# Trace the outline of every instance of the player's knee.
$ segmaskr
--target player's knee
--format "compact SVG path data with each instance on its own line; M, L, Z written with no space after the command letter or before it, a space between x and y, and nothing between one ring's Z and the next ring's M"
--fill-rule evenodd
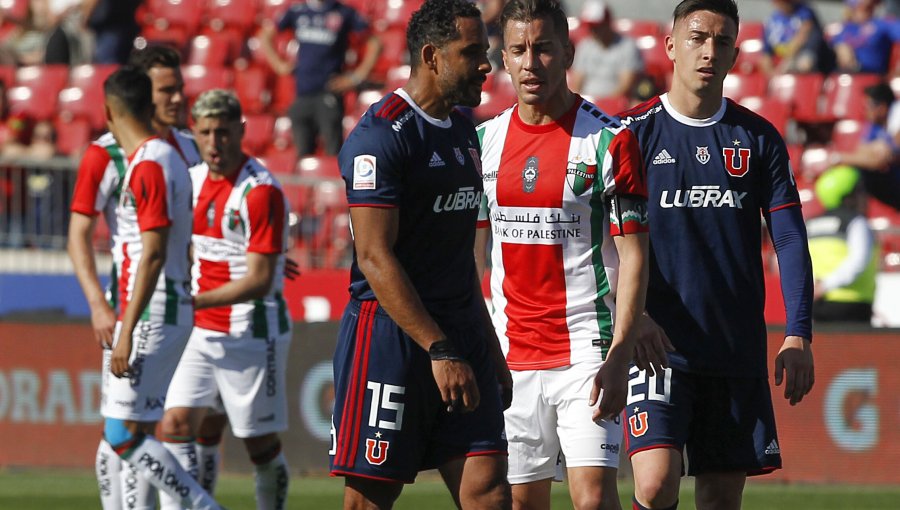
M618 499L618 494L617 490L605 490L599 485L588 490L583 491L579 494L572 493L573 507L577 510L621 510L621 506Z
M192 435L189 418L185 414L173 409L166 411L160 423L160 432L164 440L167 437L186 437Z
M674 482L666 477L656 476L641 476L635 473L635 494L640 501L646 503L652 508L668 508L677 502L679 489L678 478Z
M344 510L381 510L390 509L401 493L403 487L401 483L384 482L348 475L345 479Z
M466 480L466 482L460 489L459 498L465 508L494 509L512 509L512 495L511 488L506 479L504 475L484 477L477 480Z
M269 462L281 453L282 446L278 435L274 433L261 436L245 438L244 441L245 447L252 462L256 464L264 464Z
M135 430L135 427L124 420L112 418L106 418L104 425L104 437L116 453L121 456L128 451L139 442L143 435Z

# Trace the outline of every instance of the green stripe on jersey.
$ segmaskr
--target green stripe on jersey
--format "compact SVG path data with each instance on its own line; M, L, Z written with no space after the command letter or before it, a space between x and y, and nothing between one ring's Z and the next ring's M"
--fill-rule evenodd
M124 178L127 171L127 167L120 146L113 144L105 147L105 148L116 168L119 180L115 190L113 193L113 197L117 202L121 192L122 188L124 185Z
M109 294L108 297L108 302L110 306L116 313L118 316L118 298L119 300L118 291L118 271L115 262L113 262L111 267L110 282L108 289Z
M178 314L179 296L176 290L175 281L167 278L165 280L165 292L166 294L164 312L164 323L174 325L178 323Z
M604 182L602 171L609 144L615 135L609 129L603 129L597 152L597 162L598 174L594 180L591 196L591 216L590 220L591 238L595 241L591 248L591 254L595 277L597 284L597 294L594 299L595 309L597 317L600 339L612 339L612 315L603 298L609 294L610 288L607 278L601 249L605 231L609 219L604 201ZM604 360L608 349L608 344L604 342L601 347L601 352Z

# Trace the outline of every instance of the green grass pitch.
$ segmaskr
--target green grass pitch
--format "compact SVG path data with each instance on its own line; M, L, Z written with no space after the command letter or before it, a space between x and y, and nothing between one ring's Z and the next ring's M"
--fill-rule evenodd
M745 492L743 509L748 510L839 510L895 510L900 508L900 487L867 487L832 485L792 485L750 482ZM20 470L8 469L0 472L0 509L9 510L79 510L100 508L93 474L88 471L48 470ZM342 481L338 479L315 477L295 477L291 480L289 507L296 509L336 509L341 508ZM399 510L430 510L453 509L454 505L442 484L436 477L425 475L416 484L406 487L395 508ZM253 480L251 476L223 475L217 489L217 499L230 510L255 508L253 493ZM565 484L555 483L553 493L553 509L571 509ZM692 484L688 481L683 484L680 509L693 509ZM623 508L630 508L631 485L622 481L620 488Z

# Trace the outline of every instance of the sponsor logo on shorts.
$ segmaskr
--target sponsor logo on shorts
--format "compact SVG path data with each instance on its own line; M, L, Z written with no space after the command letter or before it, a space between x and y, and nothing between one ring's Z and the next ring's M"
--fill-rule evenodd
M366 460L373 465L382 465L386 460L389 447L389 441L370 439L366 438Z
M607 450L614 454L618 454L620 449L620 445L618 443L614 444L609 444L603 443L605 444L601 444L601 450Z
M649 430L648 414L647 410L646 411L638 412L634 415L629 417L628 421L629 425L629 429L632 437L638 437L643 436ZM639 408L635 408L636 412Z
M260 423L271 422L275 420L275 415L276 414L272 413L268 415L259 418L256 420Z
M164 407L164 398L155 398L147 397L145 399L144 410L150 410L159 409Z
M277 382L276 378L277 372L276 368L275 339L273 338L267 338L266 357L266 376L265 383L267 396L271 397L277 395Z

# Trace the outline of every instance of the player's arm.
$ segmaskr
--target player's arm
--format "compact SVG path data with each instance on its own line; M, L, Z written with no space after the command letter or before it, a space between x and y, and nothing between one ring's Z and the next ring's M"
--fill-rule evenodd
M195 309L211 308L245 302L264 297L271 289L275 274L279 254L268 254L248 252L246 256L247 268L247 275L237 280L231 281L217 288L197 294L194 298Z
M109 305L99 280L92 242L93 234L96 223L97 217L77 212L71 212L68 234L67 250L73 264L73 268L81 288L87 300L91 313L91 321L95 338L101 347L111 347L116 320L115 313Z
M784 342L775 360L775 383L780 386L785 381L784 397L789 400L791 405L798 403L812 389L814 382L814 364L811 346L812 333L811 329L811 314L813 291L812 269L805 226L799 205L774 210L766 215L770 235L773 241L778 261L781 284L787 315L786 334Z
M616 418L624 407L627 395L627 374L634 355L637 338L636 329L644 310L649 273L649 240L646 216L646 201L645 197L625 196L615 196L610 202L611 223L619 225L613 238L619 257L618 281L616 289L616 311L612 343L603 364L595 377L589 404L594 405L600 396L600 390L604 389L600 404L593 414L594 420ZM628 219L640 217L640 220Z
M460 405L462 410L470 411L476 408L480 398L472 369L455 351L451 342L427 311L394 252L399 229L399 210L394 207L371 207L357 206L350 209L358 265L372 288L380 304L390 316L418 345L432 356L432 370L443 401L451 406Z
M483 280L485 272L487 268L487 251L488 243L491 237L491 232L489 226L484 228L480 226L476 230L474 245L474 254L476 266L476 274L479 280Z
M129 368L129 360L132 349L132 337L133 331L143 311L149 303L166 260L166 245L169 227L165 226L141 231L142 255L137 268L131 298L124 311L120 333L112 352L111 363L111 371L115 376L120 377L126 374Z
M293 64L287 59L283 58L278 52L275 45L275 39L277 32L277 26L270 20L264 20L258 33L258 38L260 42L260 47L264 56L276 74L283 76L288 75L293 71Z

